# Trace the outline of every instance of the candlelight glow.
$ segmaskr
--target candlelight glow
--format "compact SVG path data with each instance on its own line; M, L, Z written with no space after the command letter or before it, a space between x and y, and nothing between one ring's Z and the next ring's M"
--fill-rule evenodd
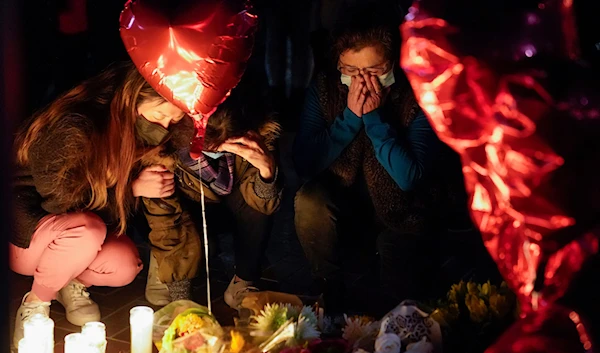
M82 328L82 332L83 338L88 347L90 353L105 353L107 344L106 337L106 329L105 325L101 322L87 322Z
M85 352L86 346L83 337L81 333L72 333L65 336L64 341L64 353L78 353Z
M35 314L23 323L24 333L24 338L27 342L24 342L24 349L33 349L32 353L51 353L54 349L54 323L52 319L42 314Z
M130 309L130 321L131 343L131 353L152 353L152 336L153 318L154 312L152 308L145 306L138 306Z

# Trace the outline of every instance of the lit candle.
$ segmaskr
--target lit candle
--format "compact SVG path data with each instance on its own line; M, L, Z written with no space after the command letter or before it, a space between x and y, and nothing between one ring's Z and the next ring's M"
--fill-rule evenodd
M32 316L24 322L24 337L29 342L34 342L38 346L38 350L42 352L49 353L54 352L54 324L53 320L46 316L38 313Z
M82 328L82 333L84 341L88 345L90 353L105 353L107 341L106 340L106 329L105 325L101 322L87 322Z
M72 333L65 336L64 341L64 353L77 353L86 352L87 350L83 336L81 333Z
M130 314L131 349L131 353L152 353L152 339L153 317L154 312L152 308L145 306L139 306L131 309Z
M18 353L37 353L40 349L39 344L35 344L37 343L23 338L19 341L18 346Z

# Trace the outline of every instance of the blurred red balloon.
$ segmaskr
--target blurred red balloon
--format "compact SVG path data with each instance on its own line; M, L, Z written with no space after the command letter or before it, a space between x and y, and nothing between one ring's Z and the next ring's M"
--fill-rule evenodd
M512 352L527 353L550 352L581 353L590 353L592 346L589 335L578 313L559 305L554 304L543 310L537 311L532 313L509 328L486 353L503 353Z
M591 76L580 75L585 68L578 66L578 47L571 0L532 1L526 0L485 1L455 0L421 0L414 3L401 27L402 35L401 64L422 107L439 137L461 155L466 186L470 196L471 216L482 234L484 243L510 287L517 295L522 307L522 315L535 317L527 320L554 320L559 316L548 314L569 287L571 280L589 257L598 252L600 201L600 189L595 168L600 162L600 144L597 137L600 132L600 112L591 92L585 89L594 85ZM547 344L548 351L540 344L536 351L561 352L561 345ZM546 330L540 330L532 342L542 342ZM512 332L527 333L525 321ZM517 346L504 347L506 352L519 350Z
M150 0L128 0L120 18L120 29L121 37L130 56L140 72L156 91L193 117L196 121L197 135L192 147L196 154L201 150L201 140L208 118L238 83L243 74L252 51L257 20L256 16L250 13L245 1L206 0L198 1L190 0L172 1Z

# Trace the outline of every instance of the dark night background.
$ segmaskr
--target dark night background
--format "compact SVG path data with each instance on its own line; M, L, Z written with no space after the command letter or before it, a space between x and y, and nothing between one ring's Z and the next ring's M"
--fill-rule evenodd
M3 0L0 6L0 37L2 85L0 89L0 105L2 113L1 177L2 197L1 211L3 216L0 232L6 235L10 230L10 206L7 199L10 194L10 180L9 163L13 129L28 116L83 79L99 72L112 62L128 59L119 35L119 16L124 4L124 0L87 0L87 24L85 30L70 34L61 33L59 16L68 6L68 0ZM600 13L598 9L600 0L574 0L583 58L597 67L600 60ZM3 246L0 253L0 283L4 284L0 309L2 324L0 339L0 352L9 351L8 306L7 248ZM268 94L264 64L264 50L265 36L264 23L260 24L254 52L246 74L259 83L264 95ZM323 50L326 46L326 30L317 25L312 27L311 37L317 70L322 64ZM597 294L589 290L575 296L577 302L590 304L598 313ZM581 286L589 286L597 277L596 266L589 268L584 279L579 282ZM269 1L285 1L281 0L257 0L255 6L259 16L271 5ZM411 3L407 0L396 1L399 14L405 12Z

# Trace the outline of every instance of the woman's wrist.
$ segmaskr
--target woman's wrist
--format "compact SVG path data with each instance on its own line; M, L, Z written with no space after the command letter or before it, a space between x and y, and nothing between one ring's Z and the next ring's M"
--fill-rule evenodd
M260 198L265 200L269 200L275 198L280 194L282 186L278 180L279 178L278 174L279 172L276 166L271 180L264 180L260 174L255 175L254 189L255 194Z
M274 163L270 163L264 167L259 169L259 174L262 180L266 182L270 182L273 181L274 177L275 171Z

